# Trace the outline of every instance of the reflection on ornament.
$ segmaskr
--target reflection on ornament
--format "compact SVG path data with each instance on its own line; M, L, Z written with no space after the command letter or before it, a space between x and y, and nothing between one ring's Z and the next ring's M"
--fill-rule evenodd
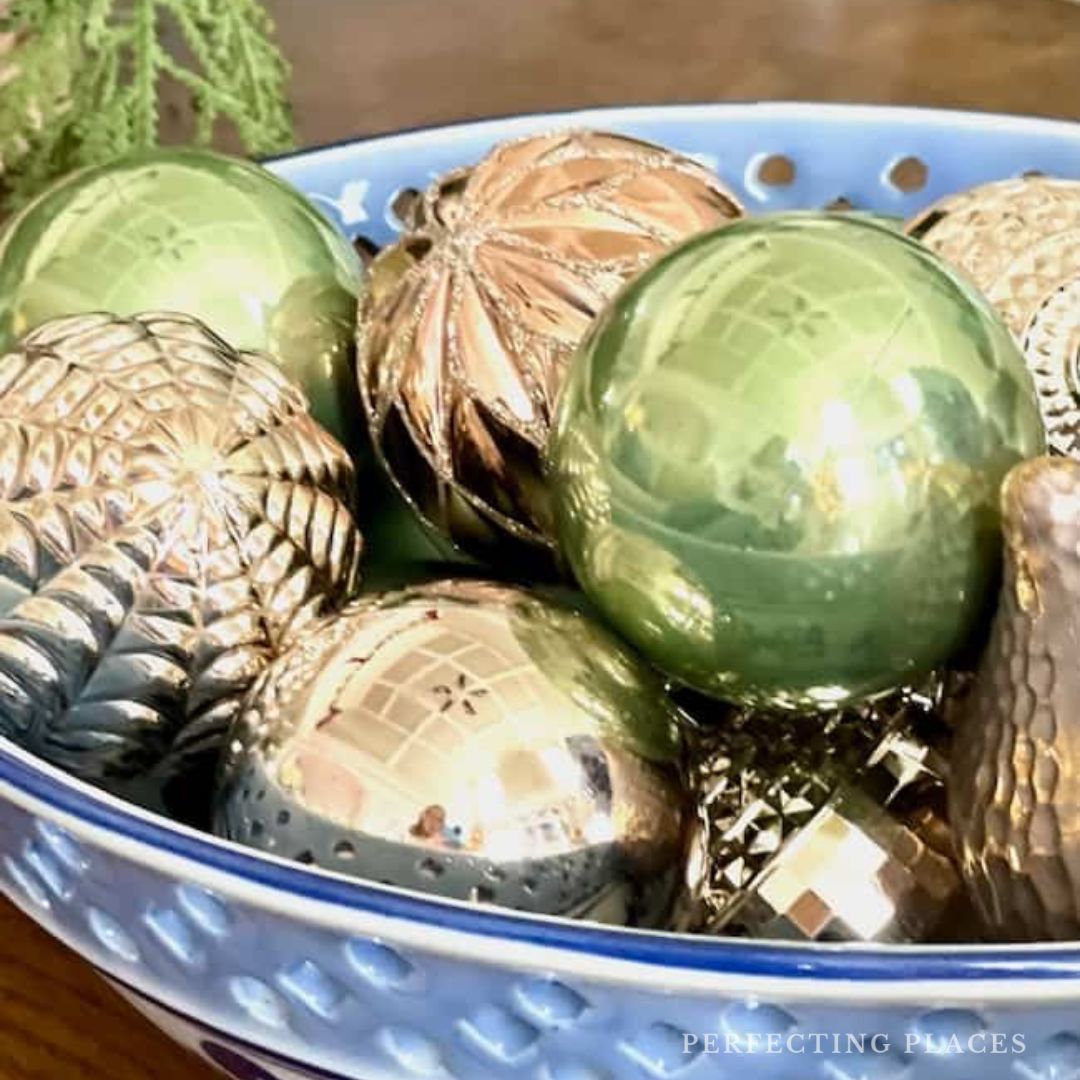
M433 183L426 194L401 206L406 233L374 262L372 289L359 305L359 382L375 444L392 476L420 513L463 548L481 555L527 555L545 562L550 558L551 514L540 461L553 409L570 357L595 315L622 284L680 240L738 217L740 206L714 175L682 156L623 136L573 131L503 144L472 170L456 170Z
M619 920L655 924L666 916L681 854L682 804L673 770L678 754L677 716L656 676L583 615L519 590L472 581L429 586L369 599L305 636L260 682L239 722L219 809L218 830L231 839L335 870L444 895L590 919L614 905Z
M1074 870L1080 854L1080 670L1076 656L1080 618L1080 462L1043 457L1016 467L1005 482L1002 497L1005 531L1005 576L989 645L958 720L950 803L964 873L988 927L998 937L1031 940L1075 940L1080 934L1080 894Z
M358 406L350 369L356 299L362 283L360 265L350 245L302 195L255 164L205 151L159 148L66 177L27 206L0 235L0 352L30 329L51 318L94 310L129 315L148 310L185 312L209 324L236 348L268 351L309 396L314 416L345 443L356 429Z
M983 299L917 245L877 225L837 215L791 214L740 222L683 245L626 288L589 333L567 382L547 456L563 551L587 594L614 626L666 672L703 691L743 701L810 707L867 696L923 675L962 647L978 624L997 563L996 489L1009 465L1043 448L1043 434L1032 387L1017 347Z
M345 452L308 416L302 395L267 357L235 351L200 323L184 316L147 314L130 320L94 314L54 320L37 329L0 360L0 733L77 775L114 787L173 772L188 758L214 752L244 693L262 669L296 632L347 598L356 580L361 541L351 515L353 472Z

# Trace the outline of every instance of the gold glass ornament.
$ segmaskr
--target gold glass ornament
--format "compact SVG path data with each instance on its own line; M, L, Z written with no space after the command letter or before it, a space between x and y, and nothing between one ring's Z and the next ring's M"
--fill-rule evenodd
M30 334L0 359L0 733L79 776L114 787L169 773L190 757L213 752L249 684L294 634L345 598L353 590L362 543L351 516L353 473L346 452L309 417L305 400L268 357L236 351L191 317L166 313L120 318L97 314L54 319Z
M219 801L217 830L233 840L324 868L436 894L540 912L623 923L662 924L667 917L681 866L684 813L676 769L679 752L678 716L658 677L602 629L570 608L521 590L472 580L418 587L365 600L308 634L264 674L237 723Z
M1001 278L1011 262L1044 238L1080 227L1080 181L1034 176L1027 176L988 183L946 196L912 218L905 226L905 232L937 253L986 292Z
M553 523L540 462L554 407L570 356L598 311L622 284L679 241L740 216L740 205L714 175L694 162L662 148L619 136L594 132L571 132L534 137L501 145L477 167L444 176L407 210L407 233L373 262L370 293L360 300L358 361L360 386L374 442L391 475L421 515L465 549L480 554L550 548Z

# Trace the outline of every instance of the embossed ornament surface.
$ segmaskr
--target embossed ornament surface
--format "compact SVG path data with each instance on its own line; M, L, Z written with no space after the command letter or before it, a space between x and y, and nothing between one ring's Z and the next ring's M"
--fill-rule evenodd
M907 224L907 231L968 275L997 307L1021 345L1034 379L1050 448L1061 454L1080 457L1080 326L1076 315L1080 286L1080 181L1038 177L1025 177L982 185L940 201Z
M563 548L585 590L615 626L661 667L696 688L734 699L789 704L838 702L917 679L951 655L977 626L998 561L996 488L1010 465L1043 449L1043 430L1024 359L999 318L975 291L919 245L877 225L836 215L792 214L739 222L683 245L629 285L591 331L566 384L550 447L551 480Z
M1003 489L1006 551L1005 579L989 646L966 704L956 741L950 802L965 872L989 928L1004 938L1075 940L1080 934L1080 769L1080 666L1076 661L1076 643L1080 630L1080 462L1043 458L1021 465L1010 474Z
M375 441L393 477L424 516L467 550L506 553L513 540L542 547L551 543L551 510L539 462L569 358L597 312L623 283L680 240L739 216L739 205L714 174L687 158L641 141L595 132L571 132L529 138L501 145L475 168L446 175L429 189L401 241L385 250L372 267L372 290L361 300L358 341L361 390Z
M267 357L235 351L195 320L180 315L148 314L129 320L94 314L55 320L36 330L0 359L0 733L82 777L111 782L139 775L170 755L213 746L252 680L295 631L352 591L362 542L351 517L352 467L342 448L309 417L303 396Z
M685 908L686 928L727 935L800 940L863 940L919 942L941 931L961 906L963 887L953 863L945 808L944 732L934 711L938 685L920 691L902 690L868 705L821 715L697 704L696 713L709 722L691 730L691 779L697 798L698 821L688 867L689 903Z
M149 310L181 311L204 321L236 348L268 351L307 394L315 417L344 442L357 427L359 406L350 368L356 299L362 284L359 262L349 243L300 193L255 164L203 150L158 149L75 174L49 188L12 221L0 236L0 350L48 318L103 310L126 316Z

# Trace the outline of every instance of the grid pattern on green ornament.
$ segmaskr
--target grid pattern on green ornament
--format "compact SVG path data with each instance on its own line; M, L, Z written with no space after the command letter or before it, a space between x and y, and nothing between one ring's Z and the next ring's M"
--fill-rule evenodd
M648 391L686 411L714 408L715 396L701 393L703 383L726 379L728 390L723 399L727 422L718 426L713 411L696 422L688 415L689 430L712 433L712 438L744 440L747 432L754 432L753 446L779 435L793 442L791 415L803 417L793 430L810 425L815 434L821 422L820 403L829 399L852 401L874 378L880 379L915 356L939 352L938 336L925 315L919 289L848 245L816 236L813 247L814 260L790 260L787 266L770 259L759 271L744 271L718 296L713 279L721 280L740 260L737 253L697 288L698 302L684 311L680 327L668 330L670 346L654 355L654 371L646 376ZM848 289L835 296L836 275L845 260L830 260L830 277L817 273L821 244L831 244L847 259L859 260L849 272ZM795 366L813 365L819 381L812 399L805 397L805 385L788 384L783 373ZM654 449L663 457L670 448L658 444ZM821 293L822 281L829 281L829 295ZM831 358L826 368L819 359L825 352ZM680 372L687 382L676 386ZM669 438L672 426L662 425ZM921 348L908 345L914 338ZM723 366L714 362L723 354Z
M256 198L236 185L232 187L197 169L171 164L105 174L76 191L68 204L59 206L40 245L44 266L29 265L17 292L15 308L24 322L37 323L59 311L108 310L125 315L153 309L193 311L236 344L251 345L249 328L277 308L288 285L297 277L297 258L305 252L303 223L287 197L275 198L276 190L268 184ZM223 283L243 281L243 290L226 288ZM310 274L319 268L309 259ZM215 268L208 280L206 266Z

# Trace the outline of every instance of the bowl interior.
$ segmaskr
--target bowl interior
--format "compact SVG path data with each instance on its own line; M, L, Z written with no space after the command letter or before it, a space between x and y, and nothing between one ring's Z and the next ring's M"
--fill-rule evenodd
M501 140L566 127L594 127L638 136L693 155L717 170L752 212L826 206L841 200L855 208L904 218L943 194L981 182L1036 171L1062 176L1080 176L1080 126L1034 119L876 107L748 104L627 108L494 120L388 135L300 153L266 164L309 196L350 237L363 235L379 246L392 240L400 227L392 208L402 189L421 188L441 172L475 161ZM1050 946L942 947L763 943L606 928L435 899L301 867L216 840L127 805L44 765L0 738L0 795L137 845L164 852L306 902L316 902L484 937L552 948L575 954L683 969L802 979L1013 980L1020 971L1025 979L1048 980L1080 974L1080 950ZM367 585L379 587L422 573L439 554L385 487L371 511L378 520L366 529L370 551Z

